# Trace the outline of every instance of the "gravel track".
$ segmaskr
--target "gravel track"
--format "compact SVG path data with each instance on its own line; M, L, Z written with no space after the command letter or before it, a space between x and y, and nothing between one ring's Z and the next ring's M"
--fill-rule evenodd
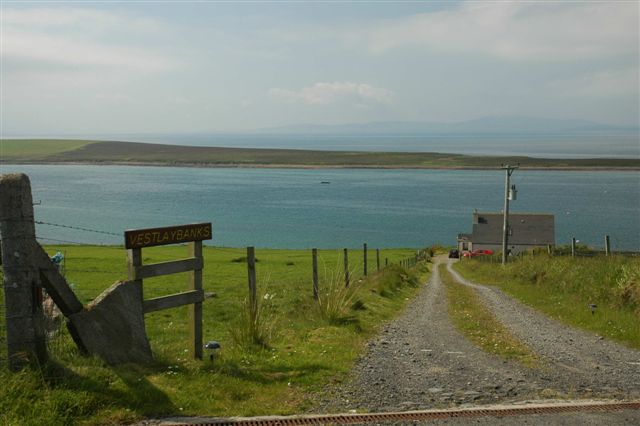
M449 271L457 281L475 289L485 303L497 318L509 329L511 333L525 343L544 359L546 367L555 378L571 385L581 393L588 393L608 397L640 397L640 351L626 347L593 334L564 325L519 302L496 288L475 284L465 279L452 268L453 261L447 265Z
M467 405L522 402L554 398L605 398L640 399L640 351L627 348L594 335L562 325L523 305L495 288L483 286L467 281L451 269L451 261L436 257L430 280L399 318L386 326L380 335L369 343L367 350L354 369L348 382L337 389L332 386L327 393L328 397L311 410L315 413L359 411L380 412L412 410ZM542 357L542 368L530 369L514 362L508 362L480 350L465 339L449 321L445 292L439 276L438 264L448 262L447 268L459 282L474 288L495 316L515 335ZM640 424L640 410L624 410L610 413L575 413L496 417L463 418L425 422L389 422L384 425L440 424L445 425L523 425L635 425ZM156 425L204 422L207 418L174 418L143 421L140 425Z
M348 382L338 389L331 389L332 396L320 402L313 412L345 412L351 410L388 411L436 408L456 405L497 403L556 398L595 397L640 398L640 352L562 325L523 305L496 289L477 285L463 280L464 284L473 286L501 322L543 358L543 367L534 369L527 368L518 363L504 360L482 351L469 342L454 328L448 317L446 297L437 266L447 259L435 258L430 280L417 297L400 317L385 327L380 335L369 343L367 350L354 369Z

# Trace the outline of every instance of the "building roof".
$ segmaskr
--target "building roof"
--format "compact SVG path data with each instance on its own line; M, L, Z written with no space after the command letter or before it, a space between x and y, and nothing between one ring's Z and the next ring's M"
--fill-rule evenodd
M545 213L509 213L509 226L510 228L509 239L509 245L540 245L555 244L555 230L554 215ZM503 213L481 212L473 212L473 229L470 240L475 244L501 244L502 240L503 217Z

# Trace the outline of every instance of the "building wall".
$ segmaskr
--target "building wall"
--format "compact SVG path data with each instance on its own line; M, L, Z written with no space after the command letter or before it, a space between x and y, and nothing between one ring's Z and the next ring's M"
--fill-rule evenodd
M515 245L509 244L508 247L511 253L511 254L515 255L520 253L524 251L530 250L536 248L546 248L546 245ZM491 250L495 253L502 252L502 248L501 244L490 244L475 243L473 246L473 250L479 249L486 250Z

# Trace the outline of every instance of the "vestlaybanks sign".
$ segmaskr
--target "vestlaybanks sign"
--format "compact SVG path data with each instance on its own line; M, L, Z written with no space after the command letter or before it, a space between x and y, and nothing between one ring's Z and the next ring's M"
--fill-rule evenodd
M125 231L125 248L131 249L155 246L182 243L186 242L208 240L212 239L212 227L211 223L201 223L197 224L191 224L168 227L131 230Z

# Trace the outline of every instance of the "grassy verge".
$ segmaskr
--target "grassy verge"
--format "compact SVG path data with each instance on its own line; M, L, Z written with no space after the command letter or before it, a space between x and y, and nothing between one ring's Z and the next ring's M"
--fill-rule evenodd
M216 294L204 302L204 340L218 340L223 348L215 361L193 361L188 351L187 313L185 307L155 312L144 317L155 358L154 365L109 367L98 359L80 357L65 331L50 341L52 361L46 365L12 374L0 367L0 424L14 425L43 424L109 424L134 421L144 417L175 415L201 415L216 416L286 414L298 413L313 406L315 394L344 379L367 340L377 331L381 324L396 315L417 291L419 267L408 271L395 265L361 280L361 266L352 269L352 284L345 298L332 302L336 308L330 316L316 305L312 295L310 250L256 250L257 272L261 305L260 342L248 342L238 330L246 326L244 306L247 293L245 250L205 247L204 291ZM125 250L119 247L62 246L48 249L50 253L60 250L66 254L65 275L85 304L116 280L126 278ZM339 284L342 250L319 252L321 297L332 298L330 287ZM144 281L145 299L185 290L186 276L177 275ZM144 249L144 263L151 263L186 257L186 248L178 246ZM394 249L381 252L391 263L415 253L412 249ZM353 251L350 259L362 259L361 252Z
M480 300L474 289L456 282L447 270L446 265L441 264L438 269L446 290L449 315L453 323L460 332L484 351L500 356L504 359L517 361L528 367L536 367L539 363L539 359L527 345L517 339L497 320Z
M528 305L537 309L558 320L574 326L588 330L636 348L640 348L640 259L617 256L607 257L603 256L588 258L553 257L543 254L533 257L529 256L515 259L504 267L499 264L484 263L475 260L458 262L455 266L456 270L470 280L496 286ZM590 304L597 304L596 312L591 314Z

